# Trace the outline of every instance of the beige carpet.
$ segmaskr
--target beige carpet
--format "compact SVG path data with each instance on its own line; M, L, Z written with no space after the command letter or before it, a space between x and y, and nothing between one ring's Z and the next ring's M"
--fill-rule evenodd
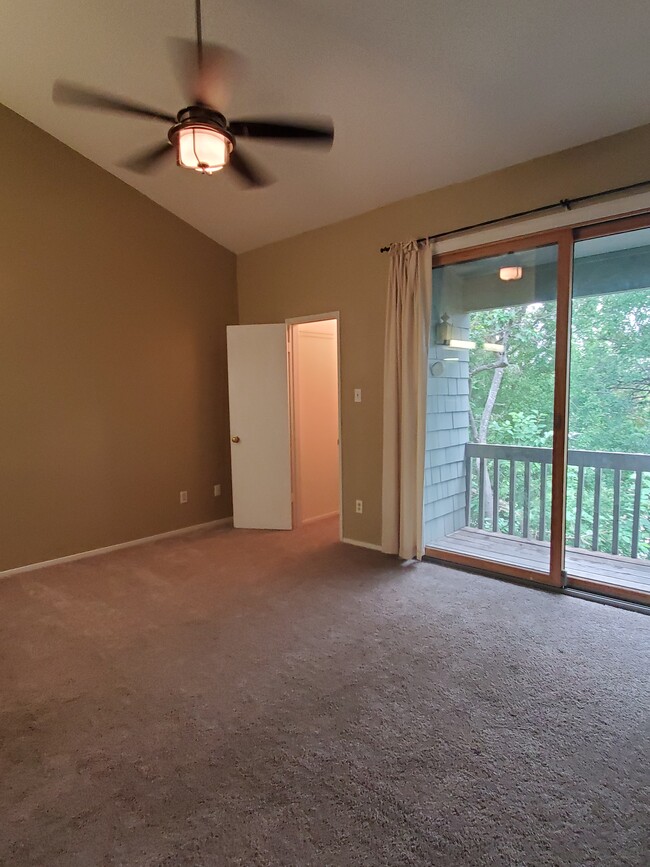
M377 553L338 544L334 525L329 522L292 533L221 530L162 542L0 581L0 862L4 865L194 865L445 865L648 865L648 802L650 617L424 564L402 565Z

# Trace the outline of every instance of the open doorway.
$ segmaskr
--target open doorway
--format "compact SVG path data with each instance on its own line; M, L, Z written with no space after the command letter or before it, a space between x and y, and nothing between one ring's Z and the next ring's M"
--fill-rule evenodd
M293 515L293 527L307 523L336 516L341 514L340 419L339 332L338 313L288 320L291 428Z

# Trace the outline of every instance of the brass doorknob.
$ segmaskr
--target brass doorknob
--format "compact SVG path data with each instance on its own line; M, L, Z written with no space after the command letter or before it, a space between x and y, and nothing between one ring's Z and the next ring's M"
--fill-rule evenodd
M238 436L232 436L231 439L232 443L239 443L240 441L240 437Z

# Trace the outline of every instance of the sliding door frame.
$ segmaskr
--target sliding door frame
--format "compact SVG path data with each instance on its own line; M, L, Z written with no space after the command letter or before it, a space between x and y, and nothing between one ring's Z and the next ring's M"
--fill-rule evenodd
M559 318L559 297L570 298L571 277L570 260L572 250L571 229L562 229L546 231L493 242L433 257L433 268L548 246L556 246L558 255L557 274L557 314ZM432 546L425 546L425 556L485 572L502 575L522 581L558 588L563 587L563 552L554 558L551 552L550 568L545 571L503 563L474 556L451 552ZM554 445L566 431L566 407L567 383L560 391L560 399L558 404L557 381L554 387ZM556 465L552 463L552 488L551 531L559 526L559 518L554 509L556 482ZM566 370L566 352L558 356L557 349L558 343L556 335L556 349L555 378ZM559 284L561 275L565 279L566 285L561 294ZM566 311L571 307L565 304ZM565 343L568 352L568 343L565 339Z
M572 243L584 240L597 238L634 231L638 229L650 228L650 211L645 211L593 223L575 226L572 230ZM650 601L650 591L646 592L618 585L572 575L563 572L565 585L579 590L597 593L604 596L612 596L626 601L648 605ZM572 296L568 302L572 304Z
M540 571L449 551L433 546L425 546L425 556L440 561L445 561L489 574L494 574L560 589L569 586L648 605L650 596L638 591L567 575L565 568L565 514L567 482L569 373L570 364L572 289L574 247L575 241L610 235L650 227L650 211L646 210L585 222L580 222L553 230L521 235L433 256L433 268L556 244L558 252L557 274L555 370L553 412L552 490L550 532L550 561L548 571Z
M550 585L561 589L567 580L564 569L565 553L565 511L567 484L569 369L571 338L571 316L573 261L573 234L571 229L566 229L559 236L558 247L555 365L552 462L552 483L550 537Z

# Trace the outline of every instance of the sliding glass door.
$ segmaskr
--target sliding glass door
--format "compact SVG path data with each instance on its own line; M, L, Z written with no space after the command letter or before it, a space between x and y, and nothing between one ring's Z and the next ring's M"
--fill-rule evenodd
M424 543L447 554L458 563L475 558L505 567L508 573L547 582L550 568L550 535L558 257L557 243L436 267L433 272L433 321L429 359L424 518Z
M432 327L429 358L423 526L426 551L431 557L560 587L569 585L638 601L650 602L650 215L596 226L572 228L452 254L434 261Z
M650 589L650 227L575 241L573 265L570 388L568 427L569 446L567 476L565 569L570 584L613 592L649 593Z

